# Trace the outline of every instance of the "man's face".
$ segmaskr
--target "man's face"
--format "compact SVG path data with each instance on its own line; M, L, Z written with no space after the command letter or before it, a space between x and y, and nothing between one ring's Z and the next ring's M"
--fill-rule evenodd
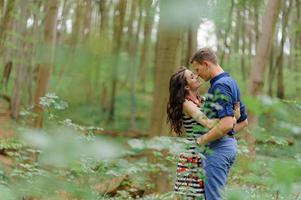
M206 81L208 81L210 78L209 69L208 67L210 66L206 66L206 64L205 63L201 64L198 62L194 61L193 60L192 65L196 74L201 78Z

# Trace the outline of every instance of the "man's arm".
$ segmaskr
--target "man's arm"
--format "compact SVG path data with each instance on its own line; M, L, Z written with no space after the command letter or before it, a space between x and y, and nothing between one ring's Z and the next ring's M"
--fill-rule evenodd
M223 137L225 135L233 128L233 117L231 116L226 116L222 118L221 118L218 124L208 132L197 139L197 143L201 145L204 144L211 142Z
M234 130L235 132L239 132L244 129L244 128L248 126L248 121L246 118L245 120L240 122L236 124L235 123Z

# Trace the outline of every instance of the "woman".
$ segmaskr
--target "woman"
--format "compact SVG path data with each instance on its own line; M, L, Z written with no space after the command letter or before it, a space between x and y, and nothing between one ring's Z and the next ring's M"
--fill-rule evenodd
M218 123L218 119L208 119L203 112L200 111L202 101L197 92L201 84L196 75L185 67L181 67L171 76L170 81L169 90L170 94L167 109L168 121L172 130L178 135L182 135L182 127L184 127L186 133L187 143L186 151L180 154L177 170L177 177L174 189L175 193L177 194L176 199L180 199L180 196L186 199L205 199L203 182L204 178L204 174L201 150L200 147L196 143L196 139L213 127ZM239 117L239 103L235 107L235 116L233 119L233 126Z

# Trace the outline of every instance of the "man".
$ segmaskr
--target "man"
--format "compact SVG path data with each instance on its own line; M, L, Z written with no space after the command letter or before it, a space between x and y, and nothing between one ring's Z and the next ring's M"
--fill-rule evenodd
M209 48L203 48L194 53L190 60L190 62L193 66L197 75L206 81L210 81L211 86L208 91L208 98L205 103L204 107L207 108L206 115L212 118L220 118L218 125L197 139L197 143L201 145L206 145L211 149L210 153L206 154L205 167L206 176L205 183L205 192L206 200L221 200L221 195L220 193L226 184L229 170L233 163L234 162L237 150L237 142L233 135L248 125L246 109L240 98L240 92L237 84L235 80L219 66L215 53ZM237 124L233 127L234 106L235 102L240 102L240 111L241 117L237 120Z

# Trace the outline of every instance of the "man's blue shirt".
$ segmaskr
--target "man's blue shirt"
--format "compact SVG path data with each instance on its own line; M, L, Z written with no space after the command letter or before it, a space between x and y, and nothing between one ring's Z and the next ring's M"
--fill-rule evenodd
M231 78L229 74L224 72L211 79L210 82L211 86L208 91L208 97L205 104L205 111L208 117L213 118L218 118L220 119L227 116L234 116L234 108L235 102L240 102L240 110L241 116L238 120L237 123L244 121L247 117L246 108L242 101L241 102L240 92L239 88L235 80ZM234 135L235 133L233 129L227 135Z

